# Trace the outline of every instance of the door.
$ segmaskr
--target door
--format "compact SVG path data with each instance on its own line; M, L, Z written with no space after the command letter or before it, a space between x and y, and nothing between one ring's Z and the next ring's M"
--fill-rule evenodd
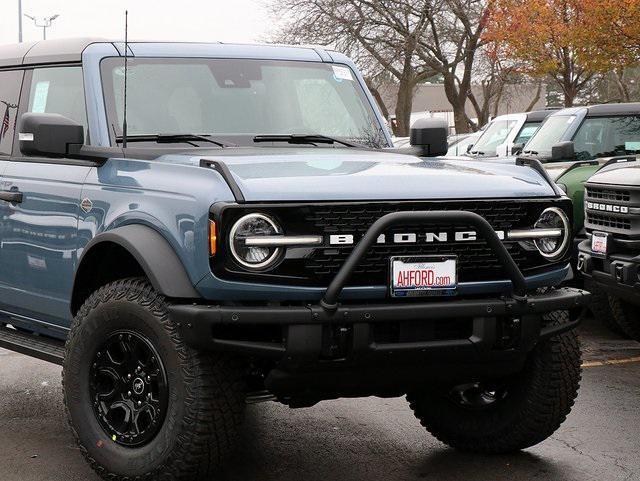
M66 327L70 324L69 305L77 256L77 232L80 198L83 183L91 167L80 162L64 159L26 158L15 152L3 175L3 191L21 193L21 202L5 202L4 211L6 217L0 255L0 269L2 281L0 288L0 299L10 306L11 312L37 323L44 322ZM86 130L86 115L81 67L77 66L34 69L25 75L25 86L20 111L58 113L84 125Z

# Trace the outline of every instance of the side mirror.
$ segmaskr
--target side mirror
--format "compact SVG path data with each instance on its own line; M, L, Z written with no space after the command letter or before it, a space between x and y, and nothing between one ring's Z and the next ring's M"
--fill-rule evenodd
M448 148L447 135L448 137L448 125L446 121L441 119L419 119L413 125L410 132L410 146L420 148L420 156L431 157L446 155Z
M474 145L475 144L469 144L466 149L466 153L470 153Z
M573 141L563 141L556 144L552 146L551 153L551 161L568 160L573 160L575 156L574 143Z
M523 151L525 143L517 143L515 144L513 144L511 148L511 155L518 155Z
M19 136L19 144L21 153L27 156L45 156L62 157L77 152L84 143L84 127L61 115L46 113L25 113L20 117Z

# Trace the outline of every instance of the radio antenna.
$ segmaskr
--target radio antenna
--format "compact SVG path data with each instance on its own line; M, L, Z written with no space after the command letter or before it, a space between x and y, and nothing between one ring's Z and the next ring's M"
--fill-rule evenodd
M124 90L123 97L124 103L123 114L122 137L122 145L123 149L127 149L127 90L128 68L128 12L129 11L125 10L125 28L124 51Z

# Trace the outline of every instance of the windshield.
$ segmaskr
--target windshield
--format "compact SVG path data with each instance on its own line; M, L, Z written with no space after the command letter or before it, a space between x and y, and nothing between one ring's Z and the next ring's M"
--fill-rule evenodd
M577 160L591 160L601 157L635 154L640 152L640 116L620 116L616 117L609 117L587 118L579 128L574 138L574 148Z
M564 138L565 134L575 120L576 116L562 116L552 116L548 118L531 138L524 148L524 152L543 157L550 157L552 146L559 142Z
M482 156L494 156L497 154L496 150L498 146L504 143L511 130L517 122L516 120L494 120L488 127L477 141L473 147L471 153Z
M360 84L351 69L343 65L309 62L239 59L128 59L127 111L128 137L163 134L204 134L222 138L239 145L254 145L253 138L258 135L313 134L348 140L373 147L388 146L383 131ZM118 136L122 136L124 76L123 58L104 59L101 66L104 89L112 131Z
M469 135L464 135L461 139L451 142L446 156L463 156L468 154L468 147L473 144L479 138L478 134L471 134Z

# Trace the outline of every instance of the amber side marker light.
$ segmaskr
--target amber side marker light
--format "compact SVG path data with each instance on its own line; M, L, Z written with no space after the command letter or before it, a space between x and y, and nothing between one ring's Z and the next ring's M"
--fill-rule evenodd
M209 242L210 254L211 256L215 256L217 248L217 234L216 225L215 221L211 220L210 219L209 226Z

